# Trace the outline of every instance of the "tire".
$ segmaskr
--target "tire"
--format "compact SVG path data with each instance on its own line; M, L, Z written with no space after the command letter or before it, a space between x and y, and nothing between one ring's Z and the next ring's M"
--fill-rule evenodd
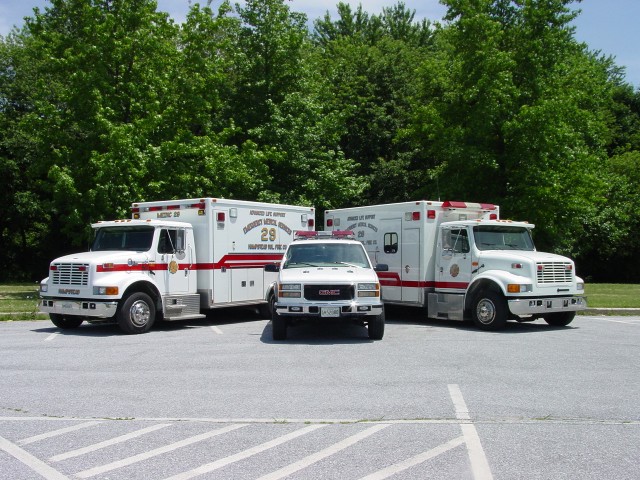
M479 328L485 330L496 330L504 328L507 320L507 307L506 302L502 295L490 290L479 293L473 301L471 313L474 324Z
M383 310L383 313L375 317L369 321L368 326L368 335L371 340L380 340L384 337L385 323L385 314Z
M62 329L74 329L79 327L83 323L84 319L80 317L74 316L69 316L60 314L56 314L50 313L50 319L55 326Z
M132 334L146 333L150 330L155 321L156 311L155 305L150 296L141 292L134 292L127 297L120 305L117 315L117 320L120 327L125 333Z
M267 318L267 319L271 318L275 309L275 296L273 292L271 292L268 297L268 300L266 304L261 304L258 308L260 317L263 318Z
M577 312L560 312L558 313L552 313L548 314L543 317L548 324L552 326L566 326L570 324L573 320Z
M272 317L272 338L277 341L282 340L286 340L287 336L287 322L285 318L278 314L274 313Z

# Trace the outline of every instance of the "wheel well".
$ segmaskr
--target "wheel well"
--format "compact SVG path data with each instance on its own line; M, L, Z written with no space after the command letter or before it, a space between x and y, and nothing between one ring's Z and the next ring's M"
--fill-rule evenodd
M124 299L133 293L138 292L145 293L150 296L154 303L156 307L156 312L162 313L162 303L161 296L159 292L156 287L148 282L139 281L132 284L127 288L123 294L122 299Z
M465 313L468 313L471 308L472 303L475 298L479 292L484 291L492 291L500 295L504 295L501 289L495 282L487 279L483 279L473 284L467 293L465 299Z

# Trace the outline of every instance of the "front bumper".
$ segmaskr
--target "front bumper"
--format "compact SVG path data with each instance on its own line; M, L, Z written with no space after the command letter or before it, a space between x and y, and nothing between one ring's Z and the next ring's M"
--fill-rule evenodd
M586 310L587 306L587 301L586 297L580 296L573 296L569 297L530 298L516 299L509 299L508 302L509 309L511 313L518 316L541 315L548 313L555 313Z
M324 319L330 320L335 319L374 316L380 316L383 312L383 303L369 304L360 304L355 302L346 304L340 303L333 304L308 302L292 303L285 303L279 302L275 304L275 313L282 316L301 317Z
M118 301L111 301L79 299L41 298L39 305L40 312L75 316L99 318L112 318L116 313Z

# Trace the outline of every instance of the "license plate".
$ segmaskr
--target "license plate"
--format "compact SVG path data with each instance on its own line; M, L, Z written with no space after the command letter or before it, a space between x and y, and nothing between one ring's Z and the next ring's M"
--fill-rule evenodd
M340 307L321 307L321 317L339 317L340 315Z

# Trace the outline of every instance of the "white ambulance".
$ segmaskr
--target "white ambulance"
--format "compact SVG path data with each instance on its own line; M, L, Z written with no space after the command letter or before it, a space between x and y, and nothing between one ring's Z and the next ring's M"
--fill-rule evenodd
M257 305L265 317L269 317L274 294L275 273L265 272L264 265L279 263L296 230L314 230L315 218L314 208L211 198L133 203L131 219L99 222L92 225L95 231L93 243L89 252L68 255L51 261L49 276L40 283L40 311L48 313L53 323L60 328L76 328L86 320L91 323L116 322L126 333L143 333L149 330L157 318L167 321L202 318L204 311L220 307Z
M498 205L445 201L418 201L325 211L325 229L353 230L366 249L373 262L388 265L388 272L378 272L382 287L382 300L386 303L424 307L429 318L459 320L472 319L477 326L484 329L500 329L510 319L529 321L542 317L549 325L566 326L572 321L577 311L587 309L583 280L576 276L574 262L563 256L536 251L531 234L534 225L524 222L500 220Z

